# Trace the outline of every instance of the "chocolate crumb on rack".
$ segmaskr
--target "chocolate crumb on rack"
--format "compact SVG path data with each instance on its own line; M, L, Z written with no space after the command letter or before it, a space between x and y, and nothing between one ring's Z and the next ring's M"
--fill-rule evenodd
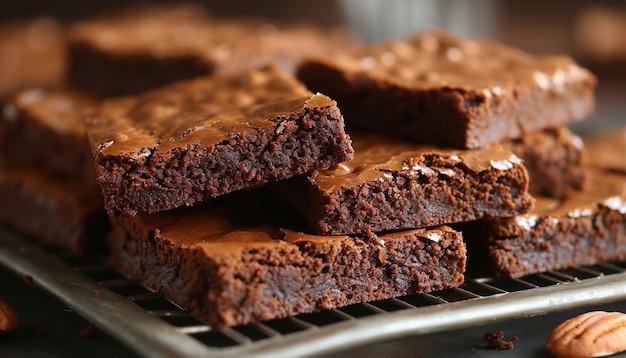
M484 334L483 338L485 347L489 349L498 350L510 350L514 348L514 342L518 341L518 337L514 336L508 340L504 339L504 330L497 330L499 331L488 332Z

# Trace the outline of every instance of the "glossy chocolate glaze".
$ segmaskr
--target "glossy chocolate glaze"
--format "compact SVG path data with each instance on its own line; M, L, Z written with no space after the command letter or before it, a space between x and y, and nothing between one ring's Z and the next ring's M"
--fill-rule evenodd
M561 92L565 87L565 83L580 81L581 78L593 78L590 72L580 67L568 56L534 56L513 48L489 41L461 39L440 31L430 31L405 40L395 41L362 47L349 52L315 60L340 69L356 82L367 80L386 82L405 88L416 89L432 89L441 87L479 91L486 97L498 98L522 84L548 91Z
M318 170L318 175L313 179L316 186L325 191L329 191L341 188L348 188L369 181L378 180L395 173L401 173L405 176L414 177L421 175L456 175L450 168L455 167L462 167L471 172L478 173L492 167L502 170L510 169L514 165L521 165L521 160L509 151L498 145L476 150L463 150L436 148L431 146L415 144L391 137L374 134L352 133L353 147L355 151L355 159L332 166L327 169ZM432 164L434 158L438 159L436 164Z
M253 193L238 193L228 198L222 198L220 202L210 205L202 205L192 208L183 208L148 215L144 213L129 219L119 219L124 227L134 226L149 232L158 232L158 235L173 245L189 248L202 248L208 256L212 256L229 253L239 253L243 250L255 247L294 244L302 242L322 243L336 241L351 241L352 237L347 235L331 236L324 236L305 233L298 228L298 219L282 215L283 208L268 202L270 197L257 196ZM436 228L406 230L378 235L379 240L389 240L412 235L436 242L447 232L455 232L445 225Z
M274 65L264 69L223 77L203 77L151 91L135 97L128 97L106 101L87 118L91 143L94 149L101 151L103 155L123 155L148 156L146 148L160 152L165 152L177 147L196 144L208 146L218 143L241 131L272 128L276 124L270 119L280 116L285 116L307 107L319 107L336 106L335 102L321 94L313 95L300 83L281 72Z

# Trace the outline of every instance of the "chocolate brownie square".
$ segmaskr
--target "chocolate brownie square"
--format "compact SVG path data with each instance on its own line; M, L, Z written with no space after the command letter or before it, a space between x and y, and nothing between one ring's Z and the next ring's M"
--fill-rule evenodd
M534 56L498 43L457 38L442 32L427 32L407 39L366 46L341 54L309 59L298 68L297 77L313 91L321 91L336 99L340 104L349 128L380 132L404 137L420 142L463 148L479 148L508 139L518 138L527 133L547 128L556 128L588 116L595 109L593 92L596 82L595 77L566 56Z
M193 5L171 6L136 6L94 19L81 22L72 27L70 33L70 61L68 79L70 85L83 90L109 95L135 94L180 80L204 75L232 73L261 67L273 62L291 72L303 56L328 52L346 44L347 38L303 24L272 24L262 20L252 19L229 20L212 18L200 7Z
M381 135L357 133L352 132L352 136L355 153L354 159L328 168L315 170L306 175L277 183L272 187L303 216L314 231L323 235L341 235L424 227L475 220L484 217L508 217L528 211L532 205L532 199L528 192L528 176L521 160L511 152L497 145L492 147L474 150L450 150L420 145Z
M95 186L95 172L90 148L85 129L83 112L96 103L96 99L89 95L61 90L53 90L31 89L19 93L6 103L0 122L0 150L4 156L4 161L11 165L31 165L50 172L58 176L75 180L83 180L88 181Z
M417 229L380 235L334 236L315 236L298 231L297 220L285 213L275 200L246 191L219 198L209 206L205 204L191 208L182 208L150 215L141 214L131 218L115 218L113 232L109 238L112 264L123 273L160 293L215 328L280 318L363 302L454 287L462 284L465 265L465 247L460 234L445 226L426 229Z
M557 129L550 129L529 133L518 139L503 142L502 145L521 158L528 172L530 183L529 191L534 194L558 198L566 196L569 192L586 188L589 179L584 166L585 150L582 139L569 131L565 126Z
M30 236L45 245L57 247L82 256L100 253L105 249L105 238L109 228L108 218L103 207L101 195L94 184L86 184L80 180L62 179L36 168L23 166L19 167L12 166L0 168L0 222Z
M43 244L58 247L79 255L87 255L102 252L105 246L105 238L109 226L101 194L95 180L95 171L82 115L83 111L96 101L90 96L65 91L33 89L21 92L5 105L0 126L0 217L0 221L25 234L32 236Z
M266 68L228 76L204 77L168 86L136 96L110 100L101 104L87 120L88 131L95 156L97 179L102 189L106 207L111 215L133 216L138 212L151 213L175 208L238 190L293 176L350 159L353 155L350 138L344 131L343 119L334 101L321 94L312 94L293 78L271 66Z
M8 99L15 93L22 90L35 87L46 88L57 88L63 86L66 63L66 36L60 24L54 19L47 17L40 17L29 19L0 24L0 102Z
M592 180L589 190L571 193L567 198L561 200L543 197L537 198L535 209L529 213L506 219L490 220L477 223L469 230L459 227L468 243L469 260L472 267L481 262L489 262L490 273L500 276L515 277L574 266L591 265L599 262L626 259L626 175L590 168ZM475 225L481 225L477 231Z

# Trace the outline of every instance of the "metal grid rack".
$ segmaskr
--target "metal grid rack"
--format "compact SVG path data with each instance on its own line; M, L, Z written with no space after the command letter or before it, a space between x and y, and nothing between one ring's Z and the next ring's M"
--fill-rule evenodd
M507 279L488 277L469 279L459 288L354 305L333 310L223 329L214 329L195 318L166 299L110 268L102 259L81 260L60 252L47 251L9 231L0 228L0 263L19 274L32 277L35 284L55 296L97 326L142 355L153 357L185 356L192 357L210 356L215 357L263 356L284 357L312 355L412 334L422 334L483 324L505 319L525 317L591 305L608 303L626 299L626 263L603 263L592 266L534 274L518 279Z

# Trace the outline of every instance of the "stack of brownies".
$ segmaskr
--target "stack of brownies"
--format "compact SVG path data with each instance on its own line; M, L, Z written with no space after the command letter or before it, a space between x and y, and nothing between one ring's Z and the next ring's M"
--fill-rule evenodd
M17 94L4 107L0 129L0 213L0 220L8 223L19 231L35 237L47 245L59 247L79 255L95 254L105 248L104 241L109 225L102 198L95 180L92 160L84 126L82 111L96 103L96 98L63 90L47 91L39 89L30 89Z
M499 145L520 157L529 173L530 190L536 200L534 207L517 208L517 213L502 211L473 216L469 202L496 194L493 188L480 187L479 183L465 180L465 190L457 189L445 197L451 206L445 206L432 198L431 191L413 196L403 194L399 200L396 190L384 190L383 200L370 211L357 207L352 211L343 206L333 210L350 221L364 213L368 220L376 220L378 212L394 221L390 226L372 225L374 229L386 230L413 225L452 224L455 229L462 231L468 247L470 269L491 274L514 277L550 270L626 258L625 213L626 177L607 172L607 166L583 161L583 141L563 127L568 123L586 118L593 110L595 77L565 56L533 56L492 42L463 40L439 32L431 32L402 41L393 41L323 58L306 60L299 68L298 76L310 89L328 94L339 102L348 128L385 133L415 142L461 148L454 153L455 159ZM443 150L430 148L420 161L402 159L403 168L437 176L437 188L445 188L461 178L452 161L444 161L435 155ZM328 179L323 171L309 176L309 182L323 189L338 176L337 171L329 173L334 179ZM387 175L394 188L406 183L406 172L376 168ZM317 207L310 205L302 211L312 225L321 225ZM385 209L388 202L398 202L405 211L395 218ZM492 155L485 158L492 168L511 170L511 164L504 165ZM358 159L360 137L352 132ZM467 168L477 160L463 160L462 168ZM510 184L510 179L498 179L496 184ZM319 193L311 193L312 202L318 202ZM340 223L332 221L330 227L336 228ZM301 184L299 191L307 190Z
M85 219L107 212L112 229L107 238L111 263L120 271L159 292L215 327L236 325L393 297L454 287L463 284L466 262L487 262L491 273L512 276L626 257L626 172L609 163L583 163L583 142L564 127L567 123L586 118L593 110L594 76L565 56L534 56L491 42L460 39L441 32L429 32L404 40L347 49L347 43L309 27L219 20L185 7L173 9L135 9L73 26L70 33L69 90L22 92L5 107L0 133L4 161L0 179L24 166L33 173L22 176L47 185L55 177L78 203L74 212L54 199L33 202L33 194L20 188L12 201L42 208L28 217L29 208L0 211L0 219L39 238L46 229L27 231L19 217L42 221L42 226L69 227L58 218L74 218L85 231L95 227ZM98 247L95 235L84 232L72 245ZM71 248L57 238L41 241ZM54 198L52 189L40 198ZM25 188L28 181L14 180Z

